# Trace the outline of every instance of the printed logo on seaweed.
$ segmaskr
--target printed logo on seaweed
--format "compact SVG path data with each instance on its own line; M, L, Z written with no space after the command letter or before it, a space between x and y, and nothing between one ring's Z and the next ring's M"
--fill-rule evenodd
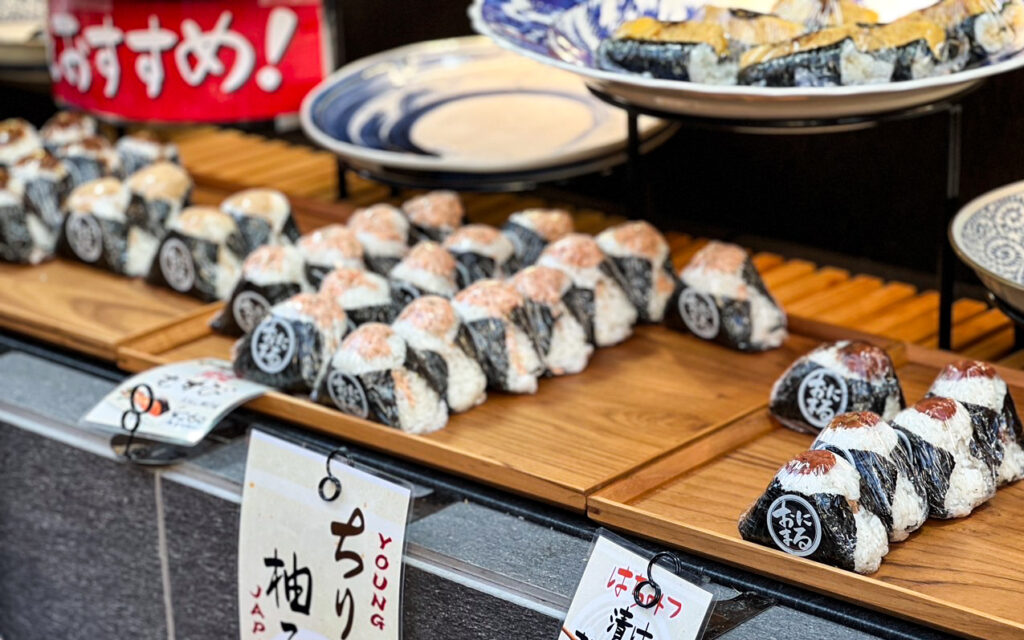
M788 494L778 497L769 507L767 515L767 528L772 539L780 549L792 555L803 557L813 554L821 543L821 525L818 515L810 503L801 496Z
M70 215L67 220L66 235L69 245L76 256L85 262L92 263L98 261L101 255L103 246L101 230L98 221L91 215Z
M681 294L679 300L679 312L688 329L697 336L707 340L713 339L718 335L720 327L720 319L717 307L713 299L709 296L692 289L685 289Z
M266 315L271 306L265 297L254 291L243 291L236 296L232 304L232 311L237 325L246 333L250 333Z
M253 334L250 347L252 358L259 369L269 374L274 374L283 371L288 365L292 361L296 347L296 339L292 325L278 318L271 317L259 325Z
M365 391L360 383L354 377L334 370L327 378L327 390L332 400L339 410L346 414L365 419L369 416L369 406Z
M194 261L190 250L179 238L170 238L164 244L160 252L160 267L166 281L175 290L184 293L189 292L194 286L196 277Z
M846 411L848 404L848 389L845 381L838 375L824 368L820 368L814 371L802 380L797 393L798 406L802 416L811 425L818 428L825 428L834 417Z

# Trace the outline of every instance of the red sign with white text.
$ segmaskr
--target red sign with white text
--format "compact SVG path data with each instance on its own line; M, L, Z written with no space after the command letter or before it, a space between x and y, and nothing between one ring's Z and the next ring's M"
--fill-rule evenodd
M263 120L297 112L304 96L323 78L329 64L322 0L199 0L183 1L103 0L49 0L50 68L55 99L72 106L116 119L167 122L221 122Z

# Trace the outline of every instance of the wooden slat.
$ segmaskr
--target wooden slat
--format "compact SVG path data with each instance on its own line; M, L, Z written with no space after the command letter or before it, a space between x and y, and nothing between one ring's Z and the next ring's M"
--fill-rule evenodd
M813 263L802 260L790 260L763 275L763 280L767 288L774 293L776 289L796 280L805 277L814 273L816 267Z
M835 286L829 287L817 293L810 295L790 304L786 309L788 314L815 318L821 314L848 300L858 300L876 290L881 289L883 282L878 278L867 276L855 276L849 280Z
M814 274L794 280L770 290L775 299L785 308L795 302L846 281L849 277L848 271L831 267L824 267Z

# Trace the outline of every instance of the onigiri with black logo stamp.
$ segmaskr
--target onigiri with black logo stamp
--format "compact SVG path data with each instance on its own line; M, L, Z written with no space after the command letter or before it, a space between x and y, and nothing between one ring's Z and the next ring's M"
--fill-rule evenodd
M691 261L679 274L679 286L668 308L666 321L669 326L741 351L753 352L769 350L781 346L787 337L787 320L785 314L768 291L746 252L736 245L712 241L695 254Z
M241 274L242 262L246 254L245 243L233 218L213 207L194 206L186 208L178 217L171 220L166 234L161 242L147 279L152 284L168 287L178 292L210 302L227 298L234 288Z
M229 336L240 336L251 332L260 322L272 306L302 292L311 291L310 285L305 281L302 255L296 247L284 245L265 245L250 253L243 263L241 276L225 306L209 325L216 331Z
M914 463L920 471L928 493L929 517L947 519L967 516L976 508L995 495L996 479L991 460L991 451L985 451L986 444L976 437L970 413L961 403L949 398L930 397L922 400L897 414L891 422L893 427L907 438Z
M275 189L255 188L241 191L225 199L221 204L221 210L234 218L250 251L264 245L293 245L301 235L293 216L290 202L285 194Z
M434 295L450 298L458 291L456 262L453 256L438 243L428 240L419 242L410 251L390 272L389 278L392 295L396 309L400 310L412 301L423 295Z
M32 232L36 253L49 257L53 255L63 222L62 206L71 189L70 175L64 163L51 153L43 149L37 150L19 159L9 172L22 185L24 210L31 227L37 227Z
M157 241L162 239L170 225L190 202L193 185L191 178L180 166L165 162L158 162L131 174L125 181L130 197L128 212L129 221L134 226L144 231Z
M287 392L313 392L322 376L331 357L338 349L347 331L347 319L343 309L326 297L310 293L301 293L273 306L252 332L243 337L235 343L232 350L233 367L237 376Z
M33 212L26 210L24 199L24 188L21 182L0 165L0 261L14 263L37 264L53 255L54 238L46 224Z
M574 225L572 217L567 211L559 209L539 209L535 208L513 213L502 228L502 232L510 239L514 248L514 255L507 263L507 269L513 273L536 262L547 245L573 233Z
M55 153L60 147L98 135L98 124L93 117L80 112L60 111L53 115L43 126L40 130L40 137L44 146L48 150Z
M621 224L605 230L596 237L598 245L608 257L613 270L613 276L623 289L638 312L640 322L657 323L662 321L666 307L676 288L668 242L656 228L644 221L635 221Z
M0 121L0 167L11 168L18 160L42 147L42 142L35 127L26 120L19 118L10 118Z
M811 449L828 450L853 464L861 478L860 505L879 517L888 532L890 541L902 541L925 523L929 513L928 493L925 482L912 458L907 440L876 414L871 412L853 412L839 415L818 435Z
M486 399L486 378L480 366L459 344L460 322L450 300L437 296L429 295L418 298L405 307L392 326L396 333L402 336L419 361L418 371L445 399L451 412L462 412L480 404Z
M460 198L455 192L446 190L436 190L412 198L403 203L402 209L410 222L410 242L414 244L423 240L441 242L459 227L463 225L465 220L465 212Z
M363 249L354 232L343 225L331 224L304 235L298 240L297 245L304 258L306 279L315 288L319 288L324 277L333 270L341 268L361 270L366 270L363 258Z
M514 249L511 241L494 227L481 224L471 224L461 227L446 238L443 247L452 254L456 261L459 288L464 288L480 280L494 278L500 279L508 276L507 262L512 257Z
M538 386L538 376L544 372L544 366L530 336L530 321L526 311L526 302L510 282L488 279L476 282L460 292L454 298L453 305L462 323L460 330L459 342L481 366L492 389L513 393L535 393Z
M151 131L141 130L130 134L122 136L116 143L115 148L122 166L123 175L128 176L144 168L157 163L164 162L175 164L180 164L179 150L175 144L162 141L158 135Z
M585 369L594 348L588 341L586 329L569 310L564 301L572 288L572 280L566 273L550 267L533 265L518 272L510 281L525 300L524 308L530 321L530 334L545 367L545 374L554 376L579 373Z
M367 208L357 210L348 221L348 228L354 232L363 249L363 258L368 269L386 277L390 271L408 252L409 223L405 216L396 207L386 204L378 204Z
M877 515L863 505L860 475L855 467L843 457L826 450L812 450L797 455L780 469L765 491L739 519L739 532L743 539L777 549L789 554L863 574L875 573L889 550L887 529Z
M414 434L423 434L439 430L447 424L448 412L443 396L419 371L417 357L402 337L386 324L368 322L347 336L333 356L317 387L314 397L316 401L335 407L349 415L378 422Z
M883 349L862 341L839 341L822 345L796 360L775 383L771 392L769 407L772 415L784 426L799 432L816 433L830 423L833 418L845 412L872 411L888 422L905 406L903 392L890 357Z
M55 154L64 162L69 171L73 187L104 177L120 176L120 161L113 147L107 139L101 136L90 136L82 139L62 145L55 150Z
M321 283L320 292L346 310L350 324L354 327L370 322L390 323L397 314L390 286L386 278L375 273L357 269L339 268L328 274Z
M585 234L570 234L547 246L538 261L537 265L557 269L568 275L572 282L571 288L563 297L563 301L587 332L588 341L599 347L611 346L627 339L632 333L638 314L625 292L613 276L613 268L593 237Z

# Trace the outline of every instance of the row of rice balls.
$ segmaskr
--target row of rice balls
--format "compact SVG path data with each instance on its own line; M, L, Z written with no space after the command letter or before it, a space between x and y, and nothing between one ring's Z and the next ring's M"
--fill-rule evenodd
M876 572L891 542L903 541L929 518L946 519L964 517L994 496L997 488L1024 478L1024 430L1007 386L992 366L980 361L958 361L943 367L924 398L908 409L891 360L883 350L865 343L844 341L822 346L796 361L774 386L770 410L786 426L802 431L817 430L826 414L814 410L842 398L842 412L825 422L809 451L797 455L780 469L765 492L740 519L739 530L743 538L859 573ZM819 521L798 535L791 525L801 505L814 512L810 519ZM818 400L807 410L808 398Z
M157 161L178 162L176 146L162 143L146 131L123 137L114 145L101 135L95 119L79 113L59 112L38 131L24 119L10 119L0 122L0 261L35 264L54 256L63 223L62 206L73 189L92 180L108 176L126 177Z

